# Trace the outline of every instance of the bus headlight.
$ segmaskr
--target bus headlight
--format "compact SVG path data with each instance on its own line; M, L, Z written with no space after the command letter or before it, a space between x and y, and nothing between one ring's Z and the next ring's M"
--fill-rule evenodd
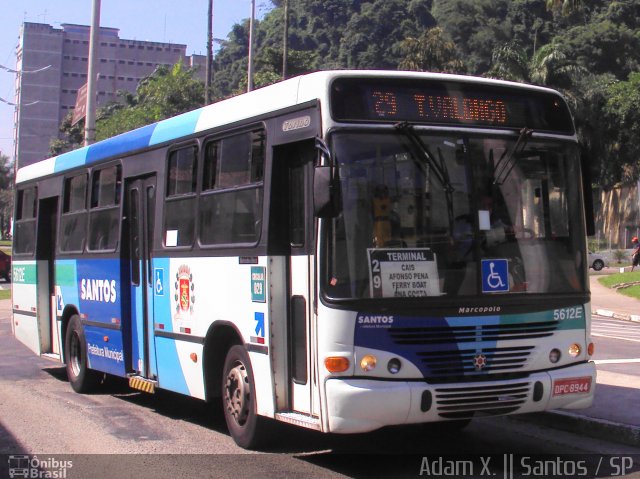
M568 351L571 357L578 357L581 353L581 347L579 344L575 343L569 347Z
M371 355L366 355L361 359L360 363L360 367L364 370L362 371L368 372L372 370L376 367L377 363L377 359L375 356Z
M397 374L400 370L402 366L400 359L396 358L393 358L388 361L387 367L388 371L392 374Z
M561 356L561 351L558 349L552 349L549 354L549 358L550 362L554 364L558 362L560 360Z

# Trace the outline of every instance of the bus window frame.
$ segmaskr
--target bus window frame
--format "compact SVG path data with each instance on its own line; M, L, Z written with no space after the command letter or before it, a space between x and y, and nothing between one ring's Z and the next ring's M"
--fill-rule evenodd
M63 217L70 215L84 215L85 230L84 233L88 237L88 230L89 226L88 219L88 199L90 172L90 168L83 168L82 170L71 172L62 176L61 198L62 203L58 217L58 229L56 244L57 252L61 255L81 255L86 251L87 245L87 237L82 241L82 247L79 249L74 249L66 250L62 249L63 241ZM68 190L67 185L70 180L83 175L85 176L84 208L79 210L65 211L66 207L67 195Z
M38 194L38 183L33 183L16 188L16 196L17 196L14 208L14 216L15 220L14 229L14 245L12 253L15 257L31 258L35 256L36 252L37 230L38 208L38 203L39 199ZM30 225L33 229L33 243L30 251L16 252L15 245L20 242L15 241L15 234L18 228L23 225ZM24 192L30 189L34 191L32 216L24 217Z
M198 203L196 223L196 237L198 248L205 250L217 250L252 249L259 246L264 236L266 189L267 166L271 160L269 144L269 131L265 122L259 122L205 136L201 138L200 161L198 168L198 177L197 185ZM261 190L261 210L259 216L260 226L257 232L255 241L247 242L204 243L201 239L201 198L204 198L248 190ZM216 142L221 142L227 138L246 134L250 135L255 132L260 132L264 137L264 146L262 164L262 180L228 187L215 187L216 182L219 171L219 163L216 167L216 176L214 180L214 187L204 190L205 156L209 145ZM250 177L253 170L253 165L251 164L248 172ZM219 152L223 152L223 147Z
M196 243L197 233L197 216L199 209L199 181L198 172L200 171L202 160L202 143L196 139L191 140L182 142L171 145L165 152L164 165L162 187L162 218L161 229L162 233L161 244L163 249L167 251L188 251L193 249ZM167 204L179 201L192 198L194 205L193 210L195 210L193 231L193 235L189 244L169 246L166 244L167 224ZM196 163L193 174L195 175L195 185L192 192L187 193L182 193L169 196L170 165L171 155L180 150L188 149L189 148L196 148L195 156ZM158 218L157 211L156 218Z
M117 160L112 162L108 162L90 170L86 192L85 209L87 216L87 238L85 242L85 251L92 253L116 253L120 248L123 217L123 203L122 199L123 191L123 168L121 160ZM99 248L95 249L91 247L91 240L94 226L92 220L92 216L98 213L117 209L118 214L117 229L115 246L111 248ZM94 190L96 179L96 175L103 171L114 167L116 168L116 202L112 204L104 206L99 205L93 206L94 196Z

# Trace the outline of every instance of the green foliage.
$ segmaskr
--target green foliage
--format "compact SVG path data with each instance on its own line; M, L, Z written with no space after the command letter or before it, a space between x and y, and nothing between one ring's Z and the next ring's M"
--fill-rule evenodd
M50 143L49 149L52 156L56 156L80 147L84 142L84 131L85 123L84 119L75 124L72 124L73 113L69 113L65 117L60 125L59 130L62 135L62 139L53 139Z
M597 280L605 286L609 288L625 283L640 282L640 271L634 271L632 272L618 273L601 277ZM634 285L629 287L617 289L618 292L627 296L640 299L640 285Z
M204 84L200 81L193 78L193 71L184 67L180 62L170 68L160 67L151 75L139 83L134 96L124 96L125 100L130 106L126 108L110 105L103 109L99 118L96 123L96 139L100 140L114 136L120 133L134 129L192 110L203 105L204 99Z
M612 83L608 89L608 96L604 110L609 120L609 133L611 140L611 147L617 156L631 160L620 165L620 181L634 181L640 174L640 72L630 74L628 80Z
M465 70L464 63L458 58L456 49L454 44L444 36L443 29L436 27L424 31L418 38L409 37L401 42L400 47L403 58L399 63L398 68L404 70L441 72L454 73L463 73Z

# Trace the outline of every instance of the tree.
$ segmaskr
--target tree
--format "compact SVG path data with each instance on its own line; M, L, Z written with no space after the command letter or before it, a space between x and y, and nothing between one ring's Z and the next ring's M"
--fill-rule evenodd
M494 48L492 55L492 65L486 76L511 81L526 82L530 80L529 71L529 59L524 49L516 42L509 42Z
M409 37L402 41L400 45L400 50L404 57L400 62L398 68L406 70L457 73L463 73L465 69L463 62L458 58L456 49L454 44L444 36L443 30L439 27L435 27L424 31L418 38Z
M452 40L459 50L459 56L463 58L470 74L483 74L491 68L491 54L495 47L508 42L511 38L510 32L511 26L507 19L511 0L441 0L434 3L432 12L438 24Z
M114 136L120 133L144 126L200 107L204 100L204 83L194 78L194 70L186 68L181 63L177 63L171 69L164 67L158 67L153 74L145 78L139 83L134 96L125 98L129 104L122 107L111 105L98 114L96 138L100 140Z
M619 181L627 182L636 180L640 175L640 145L638 141L640 137L640 71L630 74L628 80L612 83L608 88L609 95L605 107L605 112L610 118L609 134L611 139L609 148L613 155L618 158Z
M49 149L52 156L56 156L80 147L84 144L84 127L85 123L84 118L75 124L72 124L73 113L69 113L64 118L59 128L62 138L53 139L50 143Z
M347 68L362 69L396 69L403 58L402 45L407 37L418 38L427 29L437 25L428 8L428 2L422 1L407 2L406 0L376 0L369 3L363 3L360 12L354 12L346 25L340 45L339 63Z

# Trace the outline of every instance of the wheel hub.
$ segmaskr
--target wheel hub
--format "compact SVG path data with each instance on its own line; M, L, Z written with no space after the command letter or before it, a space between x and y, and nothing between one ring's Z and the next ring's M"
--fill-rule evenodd
M250 399L251 392L246 368L243 363L238 363L228 372L225 385L225 404L226 408L229 413L240 426L244 425L249 415Z

